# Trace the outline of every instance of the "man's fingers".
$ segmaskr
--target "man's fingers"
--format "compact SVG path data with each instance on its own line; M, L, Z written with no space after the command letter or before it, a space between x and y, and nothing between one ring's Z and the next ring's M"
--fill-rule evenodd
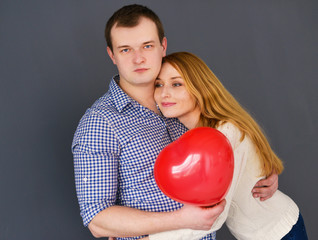
M264 187L257 187L253 188L252 193L253 193L253 197L258 198L258 197L261 198L262 201L266 200L271 197L275 192L277 190L277 186L276 184L272 184L272 185Z
M261 201L264 201L268 199L273 196L273 195L276 191L278 188L278 176L275 172L265 179L260 180L257 182L252 190L253 197L256 198L260 198Z

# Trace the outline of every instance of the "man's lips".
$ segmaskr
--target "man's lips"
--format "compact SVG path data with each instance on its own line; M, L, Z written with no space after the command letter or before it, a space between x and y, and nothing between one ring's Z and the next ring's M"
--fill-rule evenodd
M137 73L142 73L148 70L148 68L138 68L133 71Z
M163 102L160 104L164 107L170 107L175 105L177 103L167 102Z

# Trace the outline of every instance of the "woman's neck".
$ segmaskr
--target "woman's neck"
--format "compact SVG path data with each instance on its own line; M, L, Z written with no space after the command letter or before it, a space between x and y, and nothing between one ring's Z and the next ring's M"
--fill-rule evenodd
M197 123L198 124L201 112L200 111L198 107L191 112L185 115L178 117L178 120L189 129L189 130L194 128L197 127Z

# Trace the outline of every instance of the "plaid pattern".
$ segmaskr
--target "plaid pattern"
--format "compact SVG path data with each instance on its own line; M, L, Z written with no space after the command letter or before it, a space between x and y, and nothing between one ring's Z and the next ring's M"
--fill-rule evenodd
M168 144L183 134L187 129L174 119L165 119L144 107L124 93L113 78L110 84L108 92L94 103L92 107L88 109L80 121L73 140L72 147L74 159L75 182L77 194L84 225L87 226L94 216L101 211L113 205L123 205L147 211L162 212L172 211L180 208L182 205L165 196L156 185L153 174L153 169L155 160L160 151ZM206 239L214 239L210 234ZM116 238L119 239L139 239L135 238Z

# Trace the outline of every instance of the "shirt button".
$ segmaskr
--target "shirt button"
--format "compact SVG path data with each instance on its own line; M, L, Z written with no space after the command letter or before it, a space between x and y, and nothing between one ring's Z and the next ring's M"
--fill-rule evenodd
M83 179L83 183L84 181L86 183L88 179L86 178L88 177L84 177Z

